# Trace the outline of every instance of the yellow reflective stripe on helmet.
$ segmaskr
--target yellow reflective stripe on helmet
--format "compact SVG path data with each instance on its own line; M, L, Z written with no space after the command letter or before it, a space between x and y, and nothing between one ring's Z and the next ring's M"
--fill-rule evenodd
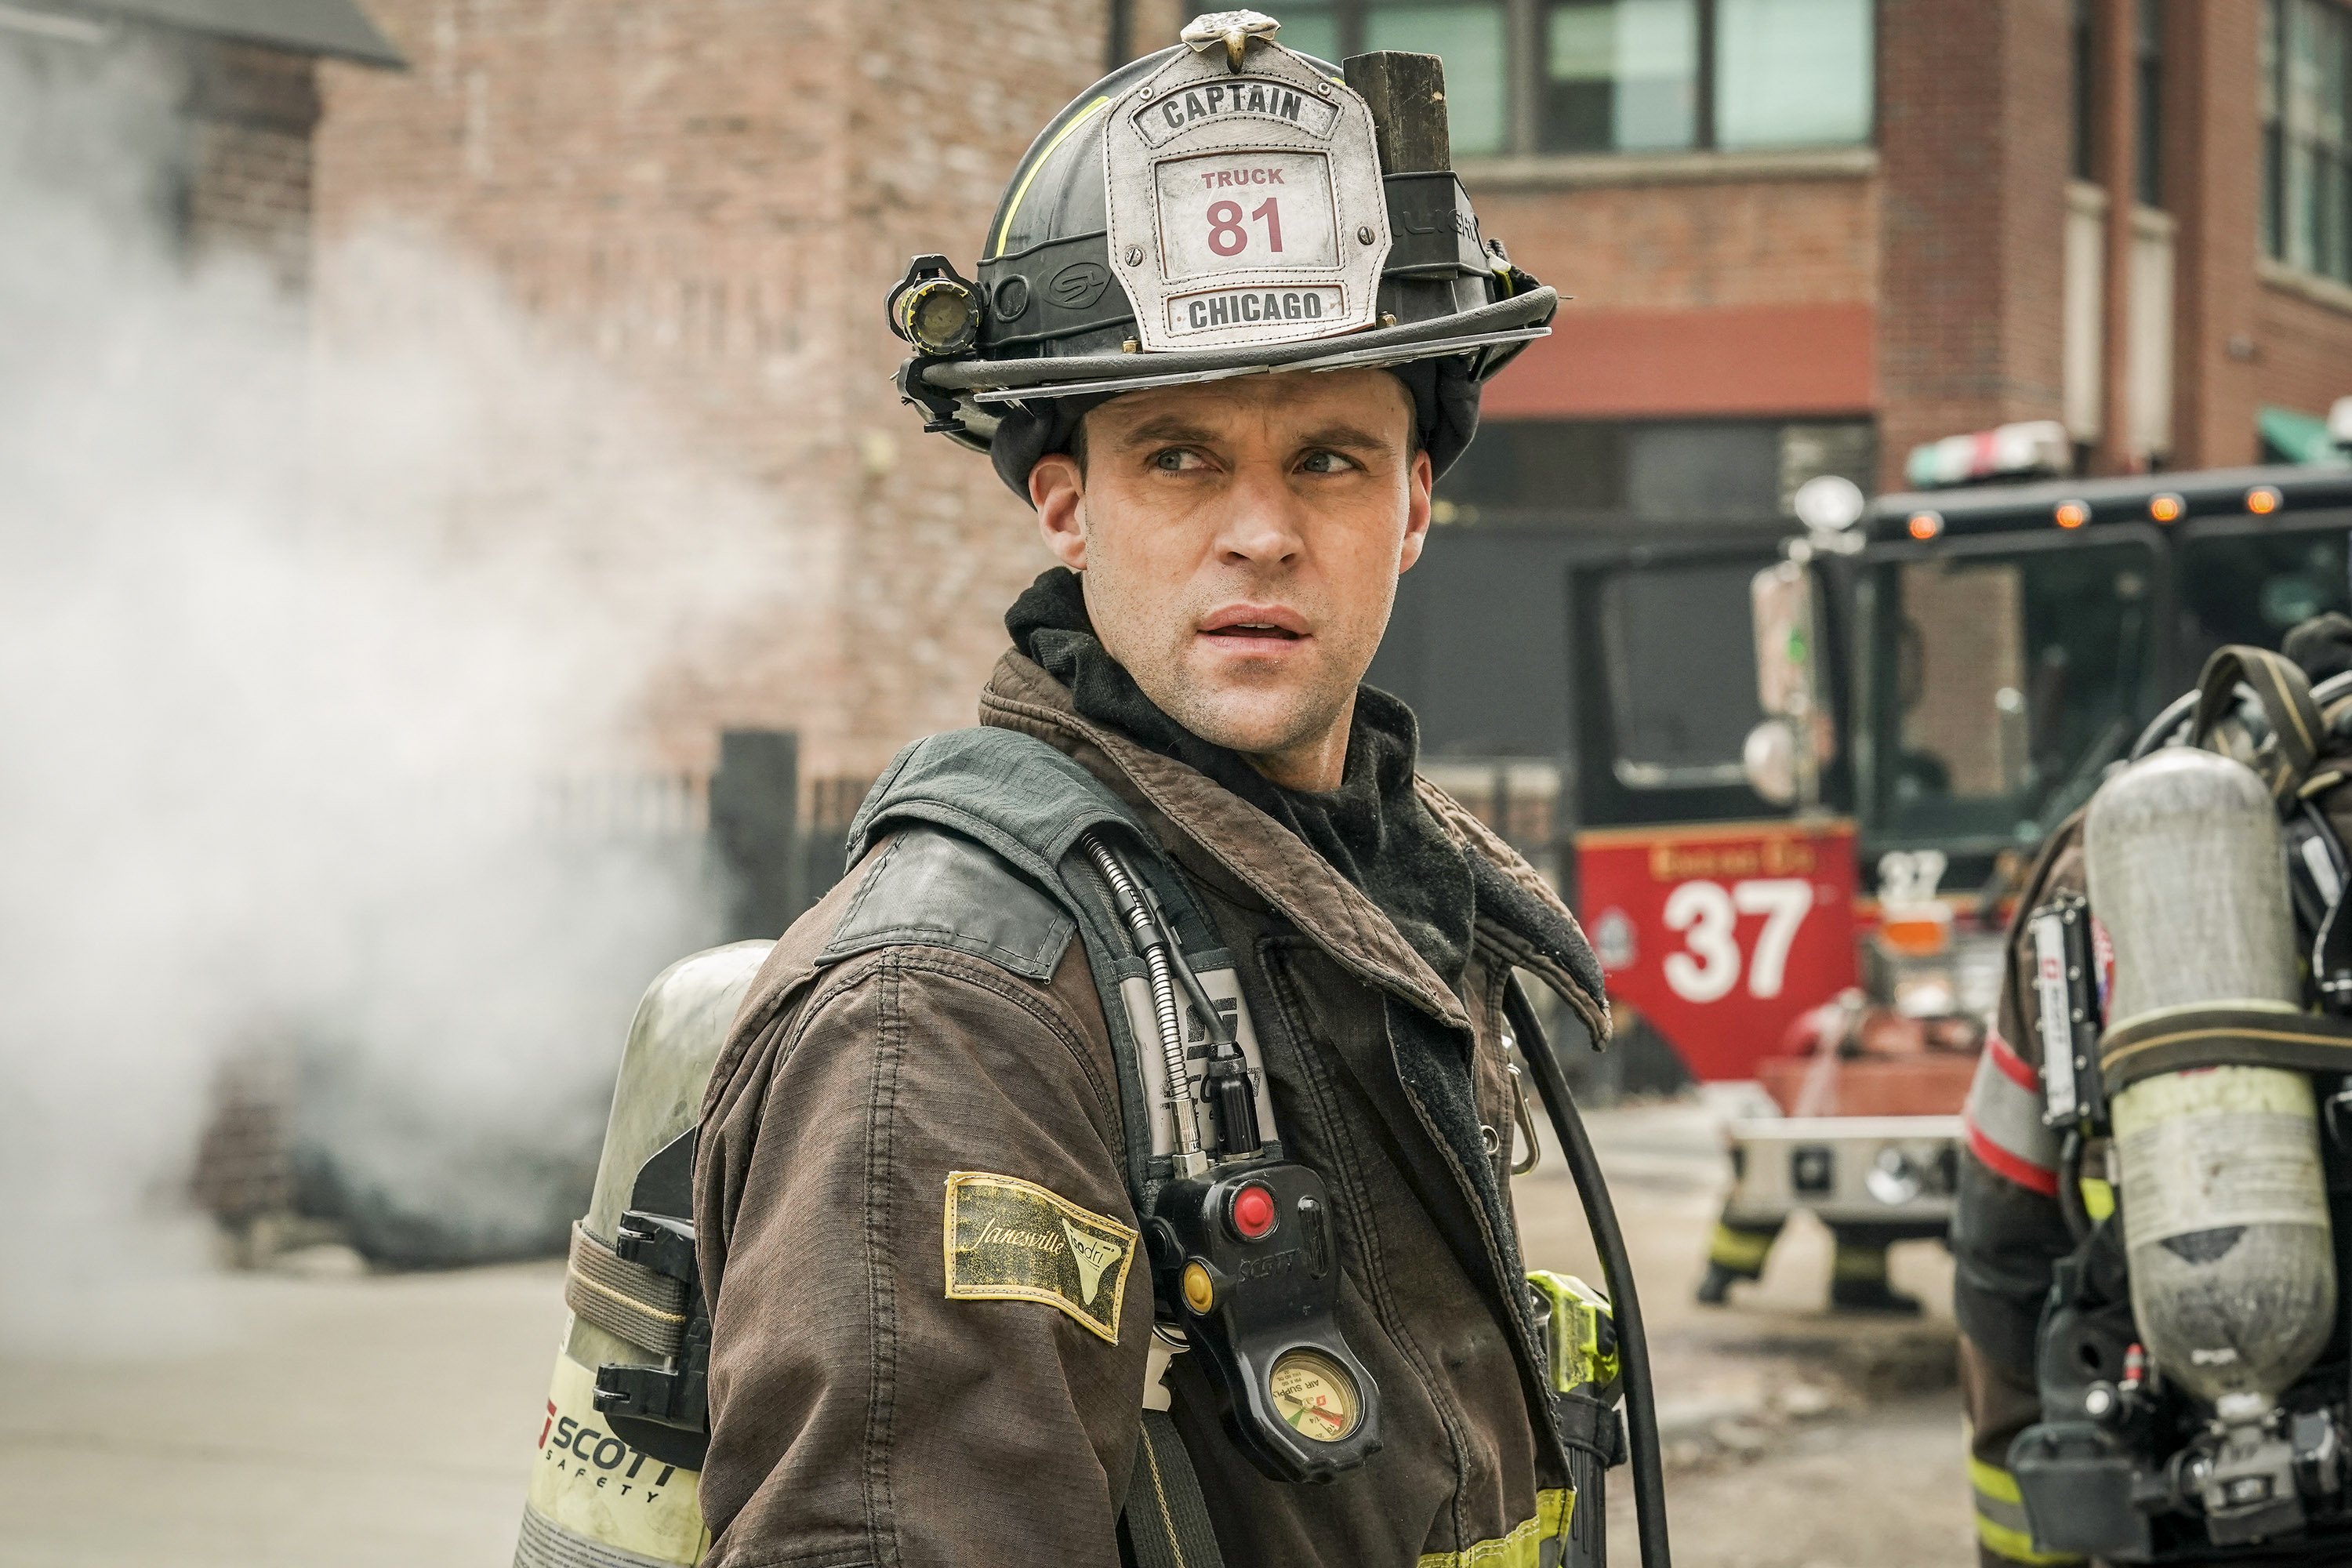
M1760 1232L1739 1229L1725 1224L1717 1224L1707 1249L1709 1260L1729 1268L1749 1272L1760 1270L1777 1237L1777 1230Z
M1417 1559L1417 1568L1543 1568L1542 1546L1547 1542L1564 1537L1574 1506L1574 1492L1564 1488L1538 1491L1536 1516L1520 1523L1504 1537L1478 1542L1456 1552L1424 1553Z
M1030 166L1011 195L992 249L994 255L1002 257L1013 221L1029 187L1040 171L1065 140L1111 101L1107 96L1098 96L1071 119L1053 139Z
M1976 1497L1975 1522L1979 1540L1990 1551L2008 1561L2035 1566L2073 1563L2084 1561L2074 1553L2039 1551L2034 1545L2017 1484L2011 1473L1970 1456L1968 1461L1969 1479Z

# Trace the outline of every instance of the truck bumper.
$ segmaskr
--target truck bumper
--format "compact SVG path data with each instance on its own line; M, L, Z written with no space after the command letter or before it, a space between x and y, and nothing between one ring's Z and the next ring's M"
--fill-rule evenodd
M1933 1237L1946 1233L1951 1217L1962 1121L1956 1116L1741 1119L1727 1125L1735 1180L1724 1214L1725 1224L1737 1227L1775 1227L1799 1210L1807 1211L1831 1226L1887 1227L1895 1233Z

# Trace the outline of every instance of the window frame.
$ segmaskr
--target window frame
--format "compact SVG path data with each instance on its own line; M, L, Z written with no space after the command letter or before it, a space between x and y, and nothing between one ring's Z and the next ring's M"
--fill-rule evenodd
M2137 202L2142 206L2160 210L2166 207L2163 136L2165 69L2163 0L2136 0L2132 23L2134 30L2133 51L2135 134L2133 182Z
M2336 0L2263 0L2261 16L2266 54L2259 111L2259 136L2262 156L2258 241L2266 258L2311 276L2352 284L2352 10ZM2340 125L2333 140L2294 123L2294 16L2299 12L2327 12L2336 16L2342 55L2336 68L2342 92L2336 109ZM2344 213L2333 256L2298 255L2289 171L2298 148L2319 157L2322 149L2331 175L2346 187L2338 197Z
M1680 157L1722 153L1717 136L1719 82L1716 58L1722 0L1696 0L1693 137L1687 147L1558 150L1544 145L1543 104L1549 10L1556 0L1420 0L1432 6L1490 5L1499 8L1508 48L1502 83L1504 128L1501 144L1490 151L1455 153L1456 160L1491 158L1562 160ZM1880 47L1882 26L1879 0L1867 0L1870 20L1868 109L1864 133L1855 141L1731 149L1732 154L1834 153L1877 146L1882 115ZM1384 5L1384 0L1314 0L1314 8L1331 16L1341 58L1365 51L1370 13ZM1190 12L1199 14L1223 8L1217 0L1193 0Z

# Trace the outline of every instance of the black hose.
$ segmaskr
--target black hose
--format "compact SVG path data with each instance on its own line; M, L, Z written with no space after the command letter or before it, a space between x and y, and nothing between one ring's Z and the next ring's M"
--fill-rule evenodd
M1630 1260L1599 1162L1570 1094L1566 1076L1515 974L1506 987L1505 1006L1524 1058L1534 1074L1579 1194L1604 1271L1621 1353L1630 1443L1630 1462L1642 1568L1670 1568L1670 1552L1655 1397L1647 1344Z
M2196 704L2200 692L2192 690L2168 703L2143 730L2127 753L2129 761L2138 761L2160 748L2187 721Z
M2059 1161L2057 1194L2063 1216L2071 1237L2077 1247L2090 1236L2094 1225L2082 1192L2081 1172L2085 1145L2084 1137L2079 1129L2069 1129L2062 1142Z

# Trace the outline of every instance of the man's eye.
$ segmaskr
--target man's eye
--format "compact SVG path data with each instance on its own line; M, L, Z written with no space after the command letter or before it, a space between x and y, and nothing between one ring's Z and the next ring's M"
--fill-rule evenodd
M1314 474L1336 474L1359 467L1353 460L1340 454L1326 449L1319 449L1309 453L1302 459L1301 466L1304 471Z
M1171 447L1153 454L1151 465L1160 471L1175 472L1197 469L1206 466L1204 460L1197 451L1183 447Z

